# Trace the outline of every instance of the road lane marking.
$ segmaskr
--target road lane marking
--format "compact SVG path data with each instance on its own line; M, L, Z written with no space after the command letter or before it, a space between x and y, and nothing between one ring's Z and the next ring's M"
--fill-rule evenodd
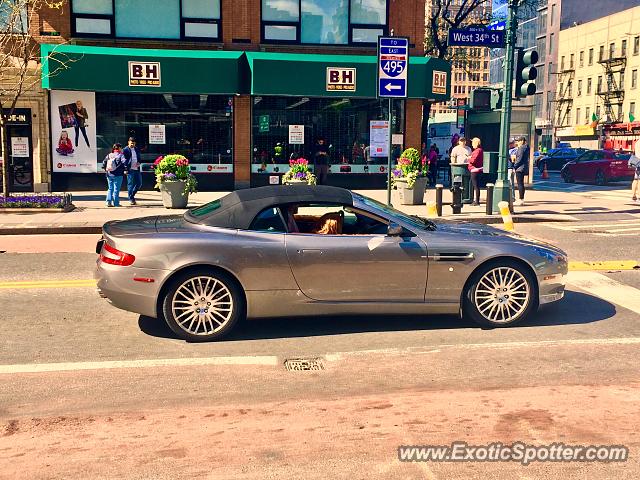
M217 365L248 365L275 366L279 364L277 356L229 356L224 357L184 358L162 359L131 360L111 361L78 362L0 365L0 374L37 373L70 371L91 370L122 369L164 367L200 366Z
M638 268L638 262L634 260L621 260L619 261L599 261L595 262L583 261L570 261L568 267L570 271L593 271L602 270L606 271L611 270L633 270Z
M96 287L96 281L91 279L82 279L80 280L44 280L22 281L4 281L0 282L0 289L30 289L53 288L71 288L92 287Z
M640 314L640 290L612 279L602 274L592 271L571 271L566 278L568 283L602 299L615 304L639 314Z

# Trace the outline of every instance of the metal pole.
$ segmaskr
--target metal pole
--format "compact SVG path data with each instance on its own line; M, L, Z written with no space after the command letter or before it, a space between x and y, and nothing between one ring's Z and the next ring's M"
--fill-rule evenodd
M444 186L441 184L436 184L435 188L436 192L436 204L437 216L440 217L442 216L443 194L443 190Z
M495 184L493 201L494 207L494 211L498 213L497 206L500 201L509 201L510 195L510 180L507 175L508 155L508 146L510 131L512 100L512 88L514 64L514 51L516 42L517 20L517 12L519 0L508 0L508 14L506 26L506 46L504 64L504 79L503 102L501 115L500 138L499 153L498 176Z
M494 184L490 183L487 183L486 186L487 195L486 210L486 215L492 215L493 211L493 200Z
M388 157L387 176L388 174L387 183L387 205L392 207L391 199L392 159L392 98L388 98Z

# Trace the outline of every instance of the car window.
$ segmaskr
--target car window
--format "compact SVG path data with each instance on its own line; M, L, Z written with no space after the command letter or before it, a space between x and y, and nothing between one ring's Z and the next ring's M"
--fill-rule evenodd
M594 159L599 160L605 159L607 155L606 156L605 152L599 151L601 152L594 152Z
M631 156L630 153L617 153L613 156L618 160L629 160L630 156Z
M387 233L387 224L384 220L346 205L310 204L294 204L283 207L283 212L286 212L288 229L290 233L314 234L323 235L383 235Z
M579 157L577 160L580 162L590 161L594 159L594 152L587 152Z
M271 207L259 213L253 221L250 227L250 230L257 231L273 232L284 233L286 230L279 208Z
M221 200L215 200L196 208L190 210L189 212L192 216L199 217L207 215L220 208L222 204Z

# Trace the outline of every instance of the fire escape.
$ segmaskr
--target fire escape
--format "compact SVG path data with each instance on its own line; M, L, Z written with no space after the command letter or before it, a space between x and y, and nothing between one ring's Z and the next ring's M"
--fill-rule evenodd
M624 99L624 89L616 81L616 77L623 80L627 61L626 57L617 57L610 55L609 59L604 59L597 62L602 65L605 71L606 84L606 88L598 92L603 102L605 112L610 123L617 123L623 121L623 114L622 107ZM614 114L614 106L617 106L616 112Z
M555 100L556 106L556 119L554 123L554 127L561 127L568 126L570 123L569 115L572 109L573 103L573 98L572 91L575 72L572 64L568 70L561 67L561 71L557 73L559 89L558 94Z

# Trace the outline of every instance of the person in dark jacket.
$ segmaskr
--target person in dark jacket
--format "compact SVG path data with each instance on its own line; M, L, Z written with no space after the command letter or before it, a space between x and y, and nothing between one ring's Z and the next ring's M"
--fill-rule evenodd
M524 203L525 192L524 177L528 175L529 167L530 150L525 137L520 137L517 141L517 149L515 153L515 158L513 167L515 174L519 199L515 204L523 207Z
M316 176L318 185L322 185L326 184L327 174L328 174L329 162L328 146L327 146L323 137L320 137L317 142L315 147L314 158L314 172Z
M136 205L135 195L138 192L142 185L142 177L140 167L141 153L138 147L137 148L135 138L129 137L128 144L122 151L125 161L125 168L127 172L127 176L128 198L131 205Z
M481 141L478 137L472 138L472 144L473 150L468 162L468 168L470 172L472 186L474 197L472 205L476 206L480 204L480 196L479 177L483 170L483 159L484 153L481 145Z
M102 166L106 173L106 177L108 185L108 189L106 199L106 203L107 207L120 207L119 194L123 179L125 168L125 164L124 157L121 151L123 147L118 142L112 146L112 153L109 154L104 158Z

